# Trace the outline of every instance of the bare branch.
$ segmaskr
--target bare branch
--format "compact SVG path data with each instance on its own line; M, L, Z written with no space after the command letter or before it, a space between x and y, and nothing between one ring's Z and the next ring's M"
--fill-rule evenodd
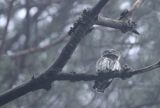
M117 29L120 29L124 27L124 26L128 27L123 21L117 20L113 20L113 19L100 16L98 18L98 22L97 20L96 24L99 25L106 27L109 27Z
M66 80L75 82L76 81L90 81L100 79L106 79L115 78L119 78L124 79L132 77L132 76L144 73L149 72L156 69L160 68L160 61L156 63L149 66L145 67L141 69L133 70L135 71L130 71L122 70L122 72L111 72L107 73L104 75L103 76L87 74L86 73L82 74L71 73L67 74L69 73L64 73L58 74L52 78L54 79L52 80L58 80L58 81L62 80L62 81Z
M79 43L82 39L92 27L95 22L97 19L98 14L100 11L109 0L100 0L95 7L94 7L90 10L84 10L82 15L76 23L75 23L73 28L71 29L70 34L71 37L69 41L63 49L61 53L55 62L42 74L39 77L35 78L34 78L30 81L4 93L1 95L0 96L0 106L1 106L13 100L30 92L33 91L40 89L50 90L51 88L51 84L53 81L54 75L55 77L57 73L61 72L62 69L71 57L71 56Z
M61 53L54 63L42 74L36 78L33 77L31 80L6 92L1 94L0 97L0 106L1 106L7 103L24 95L32 91L35 91L41 89L50 90L51 88L51 83L56 80L60 81L67 80L75 82L73 81L91 81L99 79L118 78L124 79L132 77L132 76L146 72L148 72L154 69L160 68L160 62L158 62L154 64L144 68L138 70L132 71L123 70L122 72L110 72L100 76L101 75L77 74L73 73L67 74L63 73L59 74L58 73L62 71L62 69L66 64L71 57L75 49L79 43L82 39L97 21L97 18L98 14L100 11L109 0L100 0L95 7L94 6L92 10L84 10L82 15L76 23L75 23L73 29L72 27L69 33L71 37L69 41L63 49ZM105 20L107 22L106 25L115 28L120 29L120 27L124 26L125 23L124 23L120 21L108 19L102 19ZM43 47L42 49L36 48L38 49L34 49L22 52L17 55L21 55L26 54L33 52L41 50L43 50ZM134 10L136 8L134 8L130 10ZM137 7L137 5L133 6L136 7Z
M34 47L30 48L17 52L14 53L10 55L3 55L5 58L5 56L10 57L12 58L21 56L35 53L41 52L49 49L50 48L51 48L57 45L65 40L68 36L69 35L64 35L66 36L63 36L59 39L53 43L47 45L43 47Z
M68 73L63 73L52 76L51 79L52 81L59 80L57 81L62 81L66 80L74 82L79 81L91 81L99 79L103 79L118 78L124 79L125 78L129 78L135 75L151 71L155 69L160 68L160 61L152 65L148 66L144 68L129 72L126 72L124 69L123 72L113 72L107 73L104 75L103 76L90 74L84 74ZM45 80L43 79L35 78L28 82L17 87L5 92L6 93L1 94L0 97L0 106L1 106L7 102L8 102L25 94L31 91L36 91L34 90L40 89L45 86L44 84L48 83L43 81Z
M151 71L160 67L160 61L158 61L158 62L154 64L144 68L137 70L134 71L129 74L133 75L139 74Z
M133 22L131 22L131 24L125 21L121 20L115 20L101 16L99 16L98 19L99 20L95 23L98 25L105 26L105 27L109 27L121 30L123 32L125 28L125 32L124 33L128 31L131 31L137 34L140 34L134 29L136 28L136 24ZM136 1L130 9L129 8L125 16L126 17L128 18L132 16L133 11L134 11L138 8L139 8L143 1L144 0L136 0Z
M138 8L139 8L141 4L142 4L144 0L136 0L136 1L133 5L129 10L130 16L131 16L134 11Z

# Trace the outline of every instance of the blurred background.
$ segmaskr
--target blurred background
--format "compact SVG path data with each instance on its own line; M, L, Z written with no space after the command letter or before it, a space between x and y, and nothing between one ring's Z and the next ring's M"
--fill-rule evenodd
M43 72L57 57L60 53L62 49L69 39L69 37L65 36L67 32L80 15L81 11L86 8L90 8L96 4L99 0L0 0L0 93L23 83L31 79L33 75L37 76ZM158 69L144 74L138 75L126 80L115 79L111 86L106 90L104 94L97 94L92 88L94 82L78 82L74 83L65 81L57 82L59 81L54 82L52 89L48 92L41 90L30 93L17 99L2 107L3 108L160 108L160 74ZM95 73L95 64L104 49L113 48L121 52L121 62L130 66L134 69L138 69L152 64L160 59L159 55L160 53L160 8L160 0L144 0L144 2L140 8L135 12L133 18L138 23L138 31L142 34L138 36L132 33L128 33L124 34L117 30L105 27L98 27L85 37L77 48L72 57L63 70L63 72L91 73ZM111 0L104 8L101 13L103 16L115 19L118 18L122 10L130 7L135 0Z

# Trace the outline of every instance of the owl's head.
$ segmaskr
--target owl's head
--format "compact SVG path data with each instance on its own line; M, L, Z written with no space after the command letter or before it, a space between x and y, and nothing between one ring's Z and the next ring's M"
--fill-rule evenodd
M102 55L104 57L110 58L115 60L116 59L120 59L120 53L117 51L113 49L108 49L104 51Z

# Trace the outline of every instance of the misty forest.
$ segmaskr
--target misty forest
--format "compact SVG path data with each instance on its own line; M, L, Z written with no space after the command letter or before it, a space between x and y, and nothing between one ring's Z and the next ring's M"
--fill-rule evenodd
M3 108L160 108L160 53L160 6L160 0L0 0L0 107Z

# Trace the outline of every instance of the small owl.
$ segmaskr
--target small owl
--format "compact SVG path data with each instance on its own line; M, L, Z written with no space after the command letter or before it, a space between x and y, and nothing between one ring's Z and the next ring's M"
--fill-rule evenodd
M105 50L102 55L98 60L96 64L96 71L99 73L104 73L112 71L117 71L115 70L120 71L121 69L120 63L119 61L120 57L120 53L117 51L113 49L108 49L110 50ZM96 80L94 85L93 88L96 89L97 92L104 92L104 91L111 83L113 79L110 79L106 80Z

